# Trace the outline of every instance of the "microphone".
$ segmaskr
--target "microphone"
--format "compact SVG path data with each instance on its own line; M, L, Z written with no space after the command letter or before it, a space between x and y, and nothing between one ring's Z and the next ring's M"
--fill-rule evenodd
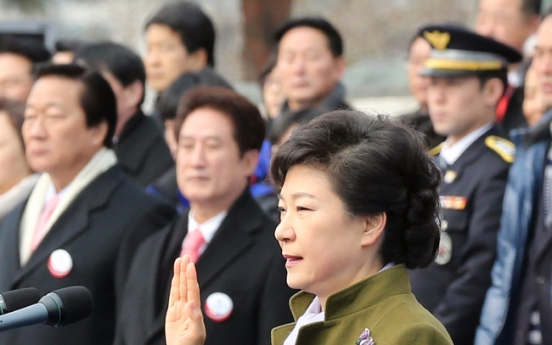
M14 311L28 306L36 303L39 301L40 297L38 290L35 288L30 287L6 292L0 294L0 315L6 314Z
M92 312L93 307L92 296L87 288L80 286L74 286L60 289L52 292L41 298L38 303L29 306L6 315L0 316L0 332L23 327L40 324L44 324L56 327L67 325L81 320L89 316Z

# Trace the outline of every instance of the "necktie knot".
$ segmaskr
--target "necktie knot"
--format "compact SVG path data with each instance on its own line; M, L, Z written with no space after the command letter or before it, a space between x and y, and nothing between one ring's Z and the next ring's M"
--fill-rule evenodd
M206 242L199 228L197 228L186 236L182 248L181 256L186 254L190 256L191 262L195 263L199 258L201 254L202 247L206 244Z

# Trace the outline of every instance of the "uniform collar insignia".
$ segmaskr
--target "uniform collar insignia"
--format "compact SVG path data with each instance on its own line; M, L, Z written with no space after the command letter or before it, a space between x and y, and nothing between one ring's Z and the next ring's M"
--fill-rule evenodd
M445 50L450 41L450 34L447 32L441 32L436 30L432 32L426 30L423 34L424 37L435 49L440 50Z
M355 342L355 345L375 345L375 343L372 337L370 337L370 330L367 328L366 327L359 337Z
M443 181L446 183L450 183L448 184L453 183L457 176L457 174L455 171L451 170L447 170L445 174L444 173Z

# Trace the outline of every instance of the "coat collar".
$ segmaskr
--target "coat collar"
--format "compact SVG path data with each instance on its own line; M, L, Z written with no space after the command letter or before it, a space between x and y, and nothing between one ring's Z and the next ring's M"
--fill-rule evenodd
M536 143L544 141L548 142L551 137L551 133L552 109L549 109L543 116L539 122L535 125L530 127L515 129L510 132L510 136L512 141L518 149L522 148L526 149Z
M403 263L380 272L364 280L353 285L330 296L327 301L325 311L325 318L327 321L358 312L380 302L385 299L391 296L411 293L407 271ZM293 296L290 301L290 306L293 315L296 320L305 312L315 296L312 294L302 291ZM368 295L366 291L370 292Z
M488 148L485 143L486 138L492 135L498 135L499 133L498 129L494 126L490 129L471 144L453 164L447 167L446 171L454 171L457 181L469 165L481 158L481 156ZM443 183L440 188L441 188L441 194L446 192L449 186L454 185L451 183Z
M486 150L485 140L488 136L493 135L499 135L499 132L496 126L493 126L474 141L460 156L452 165L451 163L451 168L456 171L466 166L471 162L480 158L482 152Z
M145 153L152 144L157 140L163 140L161 128L156 122L156 120L143 114L141 111L139 111L129 119L121 133L119 140L114 146L114 151L116 152L120 166L122 166L125 171L129 171L133 173L137 172L143 164L144 157L146 157Z
M9 286L15 286L28 274L48 258L53 251L60 248L82 232L87 230L87 227L90 213L106 204L109 200L111 195L123 179L123 175L119 168L113 167L100 175L93 181L75 198L64 212L60 216L32 255L24 267L20 267L19 254L19 224L23 215L24 205L21 205L14 213L10 221L5 224L7 244L12 248L3 255L9 255L5 264L11 268L5 267L14 273Z
M119 137L119 142L124 140L138 127L145 117L145 114L140 110L138 110L135 114L130 117L124 126Z
M317 108L319 108L326 111L343 110L351 109L351 107L345 102L346 90L344 85L339 81L332 90L330 94L326 96L322 102ZM285 100L280 113L290 111L289 106L288 100Z
M411 293L411 289L407 271L404 264L400 264L378 273L366 279L336 293L330 296L327 301L325 311L325 322L334 320L369 308L393 296L402 295ZM306 310L314 298L313 294L302 291L293 296L290 301L290 306L294 319L297 320ZM273 343L283 343L293 328L295 324L288 324L274 329L272 335Z
M263 218L263 212L253 199L248 189L246 189L230 209L226 217L210 243L196 264L198 273L198 278L200 286L207 286L217 275L221 271L233 262L233 259L253 245L253 234L261 229Z

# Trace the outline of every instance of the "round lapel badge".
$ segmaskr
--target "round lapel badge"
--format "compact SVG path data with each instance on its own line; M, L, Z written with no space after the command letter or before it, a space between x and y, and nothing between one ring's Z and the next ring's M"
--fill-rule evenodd
M66 250L62 249L58 249L53 251L50 256L48 262L48 268L52 276L56 278L63 278L67 277L70 273L73 267L73 261L71 256Z
M233 310L233 303L231 298L227 294L219 292L215 292L208 296L205 303L205 312L208 317L212 320L217 322L221 322L227 320L230 316Z

